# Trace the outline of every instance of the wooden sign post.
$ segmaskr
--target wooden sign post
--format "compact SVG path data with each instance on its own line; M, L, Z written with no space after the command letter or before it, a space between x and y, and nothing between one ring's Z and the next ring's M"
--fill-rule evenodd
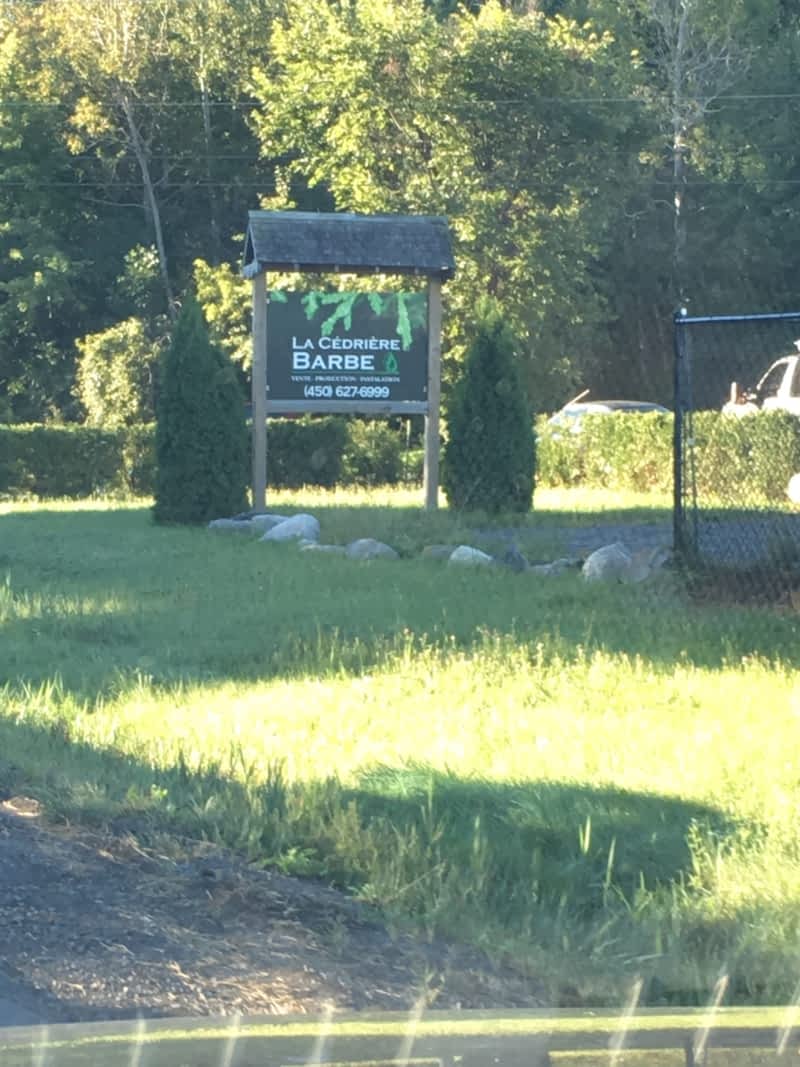
M442 285L455 271L448 226L445 218L413 216L365 216L337 213L251 211L249 217L242 273L252 284L252 503L254 511L263 511L266 505L267 469L267 416L271 413L344 413L380 416L424 414L424 504L427 510L438 507ZM273 335L272 369L268 380L268 308L267 271L409 276L427 277L427 353L422 338L416 355L404 345L410 359L398 363L399 343L397 337L331 335L329 325L314 340L295 327L287 329L286 310L276 302L271 327ZM405 331L411 336L408 311L404 311ZM427 375L421 363L427 354Z
M427 400L428 408L425 419L424 462L424 500L426 510L435 510L438 506L440 433L439 426L439 418L441 379L441 280L431 277L428 282L428 369Z
M263 511L266 504L267 462L266 406L267 398L267 305L266 272L252 277L252 370L251 375L252 427L252 506L254 511Z

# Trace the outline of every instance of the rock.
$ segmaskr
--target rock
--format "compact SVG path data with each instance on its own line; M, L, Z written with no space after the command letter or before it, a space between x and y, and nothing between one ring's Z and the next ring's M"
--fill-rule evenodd
M286 517L272 514L254 514L250 519L251 526L263 533L277 526L286 521Z
M622 576L622 580L631 583L637 583L648 579L665 565L671 557L671 550L665 546L659 546L655 548L646 548L634 553L629 567L626 573Z
M287 516L276 515L250 509L233 516L236 520L249 520L267 518L275 525L285 520Z
M583 576L588 580L625 580L632 562L632 556L629 550L620 541L603 547L591 553L584 563L582 570Z
M267 514L253 514L245 512L231 518L222 518L214 520L208 523L208 529L216 531L229 531L245 533L253 535L265 532L286 521L286 517Z
M313 542L307 541L300 544L300 551L305 552L316 552L339 555L345 555L346 551L346 546L329 544L320 544Z
M209 521L207 528L215 532L234 532L247 534L251 535L258 532L249 520L238 519L234 518L221 518Z
M527 560L520 552L516 545L513 545L508 548L499 561L503 565L509 568L515 572L520 573L527 570L529 565Z
M398 559L399 555L391 546L371 538L362 538L347 545L345 552L348 558L359 560L388 559Z
M556 576L564 573L570 569L580 565L580 561L576 561L568 558L560 558L550 563L533 565L528 567L528 572L544 576Z
M460 545L451 554L448 561L449 564L454 564L472 566L482 566L491 565L495 562L492 556L485 553L478 549L465 545Z
M303 539L315 542L319 540L320 528L318 521L313 516L301 513L293 516L272 527L259 540L263 542L284 542Z
M635 583L645 581L662 568L671 559L671 550L666 546L646 547L633 554L620 542L599 549L588 557L583 566L583 576L590 580L604 579Z
M422 550L421 554L421 558L425 559L442 560L449 560L453 552L458 546L454 545L440 544L426 545Z

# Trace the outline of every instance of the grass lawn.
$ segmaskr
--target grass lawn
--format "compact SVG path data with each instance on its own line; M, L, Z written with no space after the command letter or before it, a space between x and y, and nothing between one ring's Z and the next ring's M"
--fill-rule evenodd
M0 511L0 782L40 795L54 814L115 825L166 842L173 833L203 834L292 872L324 877L381 906L395 923L410 922L427 934L469 939L546 981L554 1004L619 1004L635 975L645 979L643 1001L651 1004L704 1002L722 969L729 973L733 1002L777 1002L789 999L800 975L800 700L798 618L753 609L691 605L672 585L595 587L572 573L548 580L502 571L459 571L420 559L364 564L192 529L155 527L144 505L5 504ZM275 508L312 510L321 519L324 541L374 535L411 554L427 541L466 541L470 523L414 510L419 494L325 495L277 495ZM633 517L668 520L668 501L542 491L527 525L546 545L560 526Z

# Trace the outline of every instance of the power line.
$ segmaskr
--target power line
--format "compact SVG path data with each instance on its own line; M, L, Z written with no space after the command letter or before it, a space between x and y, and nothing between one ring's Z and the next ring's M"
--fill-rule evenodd
M52 188L103 189L145 189L143 181L126 181L111 179L107 181L54 180L7 180L0 178L0 188L47 189ZM234 191L239 190L257 189L266 194L271 194L277 191L274 181L210 181L198 180L163 182L157 180L152 183L156 191L180 189L186 191L221 188ZM751 179L723 180L691 180L681 183L681 188L759 188L763 186L800 186L800 179L776 179L755 177ZM530 186L510 188L508 192L541 192L546 194L561 190L589 193L600 191L594 183L587 182L583 185L569 181L547 183L540 183ZM675 183L669 180L645 177L627 185L632 189L660 188L671 189L675 187Z
M235 108L240 107L257 108L263 106L260 102L252 101L229 100L223 101L156 101L138 100L133 103L138 108L166 109L171 108ZM32 107L73 109L73 103L61 101L42 101L30 98L0 101L0 107ZM106 100L100 102L106 105L116 106L114 101Z
M235 162L270 165L274 162L270 157L257 153L211 153L186 151L172 154L153 150L150 157L154 161L166 165L176 165L192 163L201 164L206 161L223 162ZM766 153L772 158L777 156L792 158L800 157L800 142L770 142L764 145L748 142L745 146L735 144L727 156L717 156L712 160L706 155L706 167L710 161L717 164L727 163L731 157L753 152L757 154ZM95 153L80 153L75 155L68 155L63 162L65 166L75 162L90 162L103 163L102 159ZM19 165L28 166L27 162L23 160ZM128 162L132 162L132 156L127 156Z
M69 180L61 181L38 181L34 179L30 181L8 180L0 179L0 188L77 188L84 189L106 188L110 189L145 188L144 183L140 181L126 181L110 180L106 182ZM187 189L220 188L237 189L256 188L268 192L276 192L275 186L264 182L243 182L227 181L210 182L201 180L180 182L164 182L154 181L152 184L157 191L165 189Z
M535 105L542 103L574 104L583 106L592 105L640 104L651 105L656 101L667 101L671 99L671 93L650 93L646 95L601 96L552 96L540 95L529 97L515 97L491 99L475 99L462 102L449 102L449 108ZM157 101L139 100L135 102L135 107L162 110L188 108L201 108L259 109L266 106L263 102L231 99L214 101ZM784 93L754 93L724 94L714 97L713 104L735 101L753 101L800 100L800 92ZM72 109L72 103L61 101L44 101L32 99L16 99L0 101L0 107L16 108L31 107ZM106 100L101 103L113 106L113 101Z

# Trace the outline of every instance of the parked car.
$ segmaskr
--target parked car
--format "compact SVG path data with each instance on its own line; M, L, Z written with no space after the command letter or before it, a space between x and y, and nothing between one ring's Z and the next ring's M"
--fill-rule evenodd
M739 415L751 414L760 411L783 410L795 415L800 415L800 355L794 354L779 359L773 363L763 375L754 388L742 390L736 382L731 383L730 398L723 408L724 413ZM800 339L794 344L800 353Z
M548 424L555 427L562 427L567 431L573 433L580 433L583 418L588 415L597 415L619 413L646 413L657 412L669 414L669 409L659 404L650 402L629 400L599 400L597 401L573 401L566 405L548 420Z

